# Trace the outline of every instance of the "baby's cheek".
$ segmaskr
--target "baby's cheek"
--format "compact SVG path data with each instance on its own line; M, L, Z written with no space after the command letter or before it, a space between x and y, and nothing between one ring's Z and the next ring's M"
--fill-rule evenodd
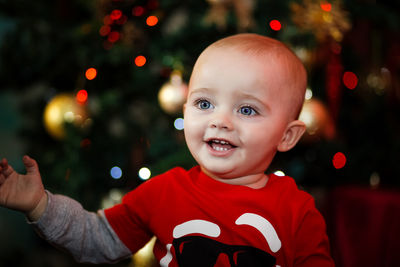
M185 123L184 128L184 133L187 143L190 143L194 141L201 136L201 131L199 127L199 126L192 122L187 122L189 123Z
M194 134L195 133L203 130L203 125L199 119L198 118L194 118L189 116L189 117L184 120L184 130L190 133L190 134Z

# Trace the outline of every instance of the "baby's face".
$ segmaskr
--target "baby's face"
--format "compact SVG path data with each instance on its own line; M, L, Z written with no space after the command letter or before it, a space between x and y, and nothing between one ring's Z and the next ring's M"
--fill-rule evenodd
M255 58L232 49L214 48L203 54L195 65L189 85L189 93L184 113L185 119L184 131L187 144L193 156L205 172L211 176L223 179L231 179L261 173L267 169L277 150L277 146L281 141L289 121L287 104L282 96L285 90L282 85L285 78L283 72L279 67L268 62L260 62Z

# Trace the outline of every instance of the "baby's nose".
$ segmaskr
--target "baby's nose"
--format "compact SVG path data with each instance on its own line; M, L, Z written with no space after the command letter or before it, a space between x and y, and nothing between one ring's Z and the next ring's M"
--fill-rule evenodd
M213 114L213 116L210 122L210 126L211 128L215 128L227 130L232 130L233 128L232 120L231 119L229 115L223 112L215 112L215 114Z

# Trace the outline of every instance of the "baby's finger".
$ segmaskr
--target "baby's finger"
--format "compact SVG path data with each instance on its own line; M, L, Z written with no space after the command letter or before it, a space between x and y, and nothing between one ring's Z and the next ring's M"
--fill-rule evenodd
M8 163L6 158L3 158L0 162L0 168L5 168L6 167Z
M38 172L38 167L37 162L33 159L26 155L23 158L23 162L27 171L27 172L32 174Z
M4 157L1 162L1 167L2 167L1 171L2 173L5 177L6 178L10 175L11 175L14 170L9 164L8 166L8 162L6 158L5 160Z
M0 162L0 187L3 184L6 178L3 171L5 170L5 167L7 167L7 160L3 158Z

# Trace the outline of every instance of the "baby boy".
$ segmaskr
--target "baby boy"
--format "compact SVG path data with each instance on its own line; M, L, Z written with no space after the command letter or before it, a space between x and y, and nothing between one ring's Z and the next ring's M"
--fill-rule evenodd
M70 198L45 191L36 161L27 156L22 159L28 171L26 175L17 174L4 158L0 165L0 205L24 212L29 221L42 237L51 243L68 251L78 261L95 263L112 262L128 257L147 243L154 236L158 237L153 252L161 266L205 267L212 266L286 266L335 266L330 255L324 220L315 207L314 201L310 195L298 189L293 179L289 177L280 177L265 173L276 153L287 151L294 147L305 131L305 124L297 119L303 103L307 81L305 69L299 59L281 42L257 34L239 34L219 40L207 47L197 60L190 79L188 97L184 109L184 132L187 145L198 165L189 170L176 167L144 183L124 196L121 204L95 213L84 210L80 204Z

